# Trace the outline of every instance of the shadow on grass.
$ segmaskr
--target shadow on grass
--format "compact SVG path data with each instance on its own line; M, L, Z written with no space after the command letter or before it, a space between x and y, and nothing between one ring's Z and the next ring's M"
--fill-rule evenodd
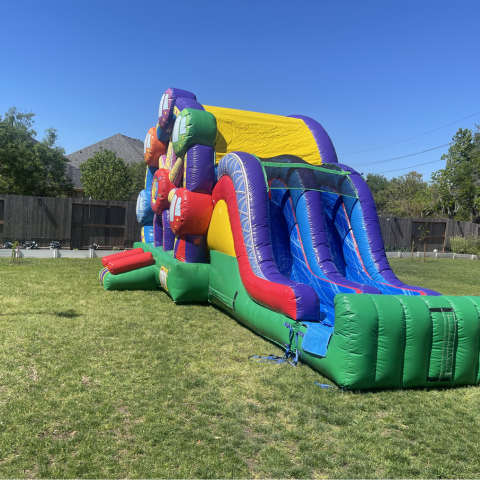
M85 315L82 313L80 314L75 312L73 309L69 309L69 310L58 312L53 312L54 315L58 317L69 318L76 318Z
M68 309L70 310L55 312L47 311L29 312L7 313L9 314L4 313L0 313L0 316L21 316L34 314L35 315L53 315L60 318L75 318L86 315L85 314L76 312L72 309Z

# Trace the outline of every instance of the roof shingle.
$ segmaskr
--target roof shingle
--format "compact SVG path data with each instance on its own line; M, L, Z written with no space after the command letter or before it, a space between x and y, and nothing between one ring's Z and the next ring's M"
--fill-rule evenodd
M80 173L79 166L93 156L101 148L111 150L116 152L117 157L122 158L127 163L135 163L143 161L144 147L143 141L120 134L116 134L108 138L65 156L69 162L67 165L67 174L71 179L75 188L83 189L83 187L80 181Z
M117 134L108 138L65 156L73 166L77 168L89 158L93 157L94 153L101 148L115 151L118 157L123 159L127 163L133 163L143 161L144 145L142 141L138 139L134 139L121 134Z

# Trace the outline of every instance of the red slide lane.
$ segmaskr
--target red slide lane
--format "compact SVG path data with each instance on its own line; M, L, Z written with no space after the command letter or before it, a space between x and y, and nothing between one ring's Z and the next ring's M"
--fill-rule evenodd
M288 286L262 279L255 275L250 265L242 233L241 225L233 181L228 176L223 176L216 185L213 191L213 198L215 203L220 200L224 200L227 206L239 268L241 279L249 295L260 304L275 311L280 312L293 319L297 319L297 302L293 290Z

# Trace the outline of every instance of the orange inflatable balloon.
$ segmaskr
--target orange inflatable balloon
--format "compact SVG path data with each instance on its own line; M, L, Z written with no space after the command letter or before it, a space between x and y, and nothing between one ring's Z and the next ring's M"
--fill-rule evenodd
M159 160L160 156L165 154L168 146L168 142L160 142L157 138L156 132L156 128L152 126L149 130L146 136L144 144L144 159L147 165L158 168L159 166Z

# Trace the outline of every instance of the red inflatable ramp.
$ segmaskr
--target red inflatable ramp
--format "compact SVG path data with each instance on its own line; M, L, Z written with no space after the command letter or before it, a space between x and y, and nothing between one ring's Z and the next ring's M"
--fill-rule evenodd
M126 257L112 260L106 265L110 273L115 275L151 265L155 263L153 256L150 252L146 252Z
M143 249L141 248L137 248L135 249L129 250L114 254L106 256L102 258L102 263L105 268L109 262L113 260L118 260L116 259L124 258L129 256L143 253Z

